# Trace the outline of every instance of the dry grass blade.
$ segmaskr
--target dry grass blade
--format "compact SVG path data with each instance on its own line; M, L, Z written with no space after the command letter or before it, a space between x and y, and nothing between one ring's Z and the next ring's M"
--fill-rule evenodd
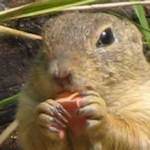
M35 2L18 7L13 8L6 10L0 12L0 21L4 21L12 19L19 18L35 16L44 14L52 12L56 12L72 6L82 5L87 4L98 1L99 0L63 0L65 1L59 0L46 0L48 1L36 2ZM99 1L100 2L103 0Z
M80 10L84 10L99 9L111 8L116 7L125 7L135 5L146 5L150 4L150 1L135 1L133 2L121 2L111 3L97 4L90 5L78 6L67 8L62 11Z
M3 143L8 137L18 126L18 121L16 120L14 121L4 130L0 136L0 147Z
M42 37L38 35L30 33L29 33L15 29L7 27L0 25L0 33L7 35L12 35L13 36L26 38L34 40L42 40Z

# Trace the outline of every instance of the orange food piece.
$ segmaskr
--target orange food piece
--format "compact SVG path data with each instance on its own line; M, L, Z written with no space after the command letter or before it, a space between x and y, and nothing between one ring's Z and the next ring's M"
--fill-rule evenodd
M50 126L58 130L58 133L57 133L60 140L63 140L65 135L65 133L63 129L58 126L54 125L52 126Z
M71 130L79 132L85 129L86 125L86 119L83 117L75 114L76 110L82 107L81 104L81 98L82 98L80 94L79 96L79 93L64 93L60 95L59 95L57 99L56 99L68 112L69 114L70 112L71 118L68 118L68 126Z

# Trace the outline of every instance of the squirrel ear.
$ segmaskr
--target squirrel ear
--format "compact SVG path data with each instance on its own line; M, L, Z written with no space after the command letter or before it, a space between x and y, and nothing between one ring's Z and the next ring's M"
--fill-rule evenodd
M129 33L128 36L129 39L128 40L136 44L136 42L139 46L139 44L142 45L143 43L142 37L143 38L142 34L139 30L135 25L131 23L127 20L126 22L126 26L130 26L128 27L128 31L129 29L131 30L127 33Z

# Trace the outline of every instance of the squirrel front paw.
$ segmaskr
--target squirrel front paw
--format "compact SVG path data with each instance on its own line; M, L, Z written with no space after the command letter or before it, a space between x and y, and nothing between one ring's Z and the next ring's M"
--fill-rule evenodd
M100 128L100 127L105 119L106 119L107 113L106 104L105 102L97 92L93 91L84 91L86 92L82 92L81 95L82 95L81 104L82 107L76 111L76 115L78 115L82 116L86 118L86 132L90 135L95 133L93 132L98 132L97 129Z
M52 99L49 99L39 104L36 109L37 119L37 123L41 128L45 135L46 134L47 136L51 136L51 138L55 139L60 140L64 139L65 133L65 131L64 131L68 122L67 118L71 117L70 116L70 115L59 103Z

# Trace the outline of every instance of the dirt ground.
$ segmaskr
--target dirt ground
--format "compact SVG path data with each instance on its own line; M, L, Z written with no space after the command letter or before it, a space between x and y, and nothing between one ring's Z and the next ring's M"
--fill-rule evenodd
M4 35L0 34L0 100L12 96L20 91L22 85L24 81L26 75L32 64L33 60L37 53L41 44L41 41L37 41L21 38L9 36ZM9 26L17 29L29 32L38 34L39 36L41 33L41 27L47 18L46 16L44 17L28 19L24 19L16 20L4 23L5 26ZM9 124L9 123L13 121L15 115L16 109L16 103L14 103L4 108L0 108L0 134ZM19 150L19 149L16 138L17 133L16 130L0 148L0 150ZM35 0L0 0L0 10L3 10L8 8L17 6L22 5Z

